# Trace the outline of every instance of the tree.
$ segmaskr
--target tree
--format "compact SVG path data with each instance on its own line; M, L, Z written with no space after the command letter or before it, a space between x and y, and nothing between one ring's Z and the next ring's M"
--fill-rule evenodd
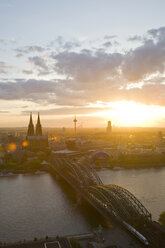
M159 217L159 221L164 227L165 225L165 211L161 213Z

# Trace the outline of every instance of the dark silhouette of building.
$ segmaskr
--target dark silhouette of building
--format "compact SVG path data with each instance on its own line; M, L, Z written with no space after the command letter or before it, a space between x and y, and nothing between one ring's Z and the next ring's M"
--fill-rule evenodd
M42 125L41 127L39 112L38 114L38 118L36 126L36 136L42 136Z
M112 132L112 130L111 121L108 121L107 129L107 133L109 136Z
M28 127L27 136L34 136L34 127L32 117L32 113L30 113L30 119Z
M32 113L30 113L30 119L28 127L27 135L26 139L28 146L27 144L27 149L34 151L38 151L46 149L48 146L48 137L43 135L42 132L42 126L40 120L40 116L38 112L38 117L36 127L36 132L34 132L34 127L32 117Z

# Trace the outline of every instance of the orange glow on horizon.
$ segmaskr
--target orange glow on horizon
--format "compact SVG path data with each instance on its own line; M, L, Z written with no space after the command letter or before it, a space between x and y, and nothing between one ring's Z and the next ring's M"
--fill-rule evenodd
M138 127L157 126L157 123L162 121L163 117L164 115L165 117L165 108L161 106L151 105L147 105L138 103L131 101L123 101L119 102L115 102L109 103L109 109L98 112L95 114L101 117L106 121L111 120L113 125L114 124L117 126L125 126L129 127L133 126Z
M62 114L62 109L60 113L56 115L52 114L48 114L42 115L42 126L46 127L61 128L63 127L68 128L73 128L73 122L74 110L80 125L81 122L83 128L103 128L107 125L107 121L112 120L112 126L121 127L165 127L165 106L155 105L149 105L140 103L133 101L125 101L107 102L97 101L96 103L90 104L84 107L78 107L73 108L72 112L68 111L68 114L65 110L65 114ZM26 121L24 115L16 115L6 114L5 118L1 119L6 122L0 123L1 127L27 127L29 120L28 116ZM50 136L50 139L55 141L58 139L55 135L54 137Z

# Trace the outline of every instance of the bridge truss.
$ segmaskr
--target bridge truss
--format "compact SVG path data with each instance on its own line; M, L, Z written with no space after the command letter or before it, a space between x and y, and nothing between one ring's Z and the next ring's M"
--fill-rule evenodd
M55 166L58 173L69 180L73 184L87 195L97 206L102 208L102 209L106 214L110 214L114 216L123 221L125 221L130 224L137 225L144 224L151 221L151 215L147 209L143 205L134 195L127 190L119 186L113 184L107 185L103 185L103 183L96 172L92 166L76 161L72 159L64 158L66 159L59 158L55 158Z

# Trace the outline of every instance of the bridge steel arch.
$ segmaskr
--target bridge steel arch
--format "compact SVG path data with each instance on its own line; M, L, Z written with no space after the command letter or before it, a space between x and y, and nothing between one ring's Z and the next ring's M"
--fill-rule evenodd
M97 191L95 187L94 189L96 192L100 191L101 194L105 196L104 200L101 196L100 200L103 200L104 204L105 204L109 207L115 211L116 215L123 219L124 220L129 222L130 223L137 221L144 223L151 220L151 215L146 208L142 205L138 199L127 190L119 186L115 185L104 185L100 186L97 186ZM99 196L98 192L98 196L99 198Z
M100 191L101 191L108 197L110 202L111 202L112 205L115 210L116 214L126 220L127 219L128 221L129 217L129 214L125 206L121 200L118 196L119 195L117 195L112 192L108 191L106 187L104 186L100 187L99 186Z
M57 161L56 165L59 172L64 174L65 178L71 177L72 183L74 183L84 192L86 192L89 197L95 199L96 204L100 205L106 213L110 213L131 224L137 222L141 223L145 223L151 220L151 215L149 212L135 196L127 190L119 186L112 184L104 185L96 172L91 166L81 163L77 161L68 160L67 158L63 159L60 158L55 161Z
M131 207L133 211L132 213L137 211L137 213L139 216L140 217L150 221L151 219L151 214L149 212L139 200L130 192L126 189L120 186L111 184L110 185L106 185L103 187L107 188L109 192L113 192L117 195L118 195L120 199L124 200L126 208L127 208Z
M89 181L90 181L92 182L88 185L103 185L102 181L101 180L96 172L91 166L86 166L88 165L79 163L78 165L84 173L85 174L87 174L89 179Z

